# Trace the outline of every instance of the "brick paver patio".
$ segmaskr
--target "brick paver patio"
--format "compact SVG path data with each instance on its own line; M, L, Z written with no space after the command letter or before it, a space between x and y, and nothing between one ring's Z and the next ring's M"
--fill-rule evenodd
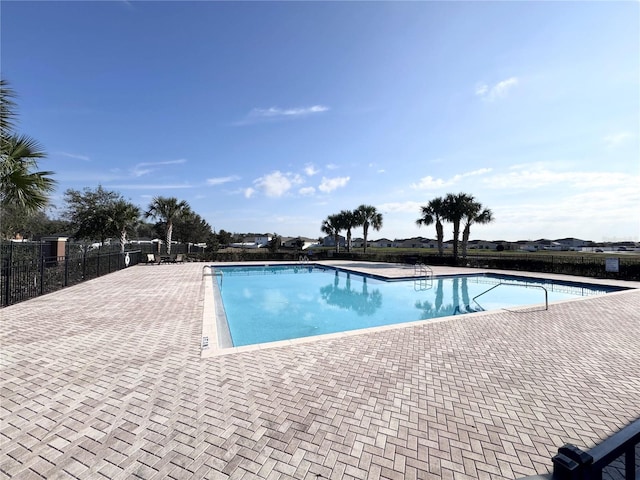
M2 353L0 427L0 478L287 479L477 479L510 479L547 471L556 448L567 442L589 448L640 416L640 290L555 304L547 311L486 313L283 347L201 358L203 294L202 264L136 266L55 293L0 310L0 342Z

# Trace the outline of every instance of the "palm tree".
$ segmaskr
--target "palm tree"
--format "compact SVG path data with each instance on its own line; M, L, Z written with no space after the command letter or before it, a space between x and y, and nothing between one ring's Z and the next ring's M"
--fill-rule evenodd
M464 216L465 226L464 224L462 243L462 257L466 259L467 253L467 248L470 232L470 228L473 223L482 224L486 224L493 221L493 215L491 210L487 208L483 208L482 204L478 202L472 201L468 203Z
M337 254L339 251L339 232L344 228L343 225L342 220L339 215L333 214L335 215L330 215L322 222L321 230L328 235L333 236Z
M46 171L37 171L38 159L46 157L40 146L36 141L25 135L20 135L13 132L15 113L15 104L12 99L16 95L7 85L6 81L0 79L0 204L4 206L13 203L23 207L28 212L36 211L46 206L48 202L48 195L54 188L56 183L50 176L54 172Z
M444 219L452 223L453 225L453 250L454 264L457 264L458 256L458 245L459 241L460 225L470 203L474 201L473 196L464 193L454 194L448 193L443 201L444 211Z
M363 227L364 253L366 253L368 234L369 226L375 230L378 231L382 228L383 220L382 214L378 212L374 206L362 204L354 212L357 224Z
M121 252L125 252L125 245L127 237L127 231L136 227L140 220L140 209L136 206L124 200L120 199L113 204L108 213L107 220L109 224L119 235Z
M12 131L15 125L14 119L15 119L17 115L15 111L16 104L12 99L16 96L14 91L8 87L8 81L0 79L0 130L4 133L8 131Z
M340 223L346 231L346 243L347 251L350 252L351 250L352 229L359 225L355 212L347 210L342 210L338 215L340 218Z
M144 214L146 218L154 218L166 223L166 236L167 254L170 254L171 246L171 241L174 221L187 215L191 212L189 204L185 200L179 201L174 197L154 197L148 209Z
M421 209L422 217L415 221L418 226L425 225L430 225L435 223L438 248L439 255L443 255L443 226L442 222L445 214L443 197L437 197L430 201L426 206L422 206Z

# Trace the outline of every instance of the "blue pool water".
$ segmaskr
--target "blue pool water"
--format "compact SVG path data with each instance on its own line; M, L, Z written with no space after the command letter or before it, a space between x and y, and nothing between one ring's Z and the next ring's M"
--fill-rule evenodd
M214 277L218 283L234 347L276 341L461 314L477 311L510 308L528 305L541 305L544 309L545 291L540 286L547 290L549 302L589 295L604 294L616 288L595 285L552 283L542 280L525 282L523 278L492 275L463 276L416 280L386 281L328 268L302 265L298 266L256 267L215 267L222 274ZM473 298L502 282L507 283L487 292L473 302Z

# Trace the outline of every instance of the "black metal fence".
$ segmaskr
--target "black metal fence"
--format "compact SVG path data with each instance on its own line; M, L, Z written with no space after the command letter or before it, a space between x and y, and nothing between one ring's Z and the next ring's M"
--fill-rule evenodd
M24 243L4 242L0 245L0 306L3 307L59 290L66 287L135 265L141 261L140 249L121 252L119 246L105 246L94 248L79 244L66 243L59 248L50 241Z
M593 480L614 479L635 480L640 477L640 452L637 448L640 444L640 419L637 419L589 451L585 451L571 444L564 445L558 449L558 453L552 458L553 470L551 474L526 477L520 480Z

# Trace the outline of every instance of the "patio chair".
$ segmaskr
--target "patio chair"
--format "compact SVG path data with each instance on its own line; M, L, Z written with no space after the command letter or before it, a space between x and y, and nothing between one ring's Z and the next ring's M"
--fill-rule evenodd
M175 263L184 263L185 259L185 255L183 254L177 254L173 261Z
M152 264L156 262L156 260L154 254L150 253L148 253L146 263L148 264Z

